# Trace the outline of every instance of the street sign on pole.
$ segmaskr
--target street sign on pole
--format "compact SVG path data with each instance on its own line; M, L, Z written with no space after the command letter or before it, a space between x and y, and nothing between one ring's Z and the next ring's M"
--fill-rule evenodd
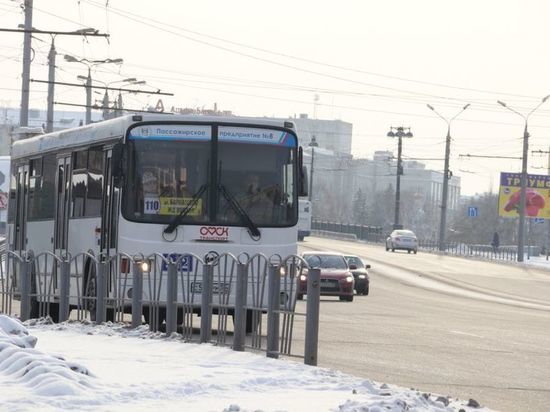
M469 206L468 209L468 217L478 217L479 215L478 207L473 206Z

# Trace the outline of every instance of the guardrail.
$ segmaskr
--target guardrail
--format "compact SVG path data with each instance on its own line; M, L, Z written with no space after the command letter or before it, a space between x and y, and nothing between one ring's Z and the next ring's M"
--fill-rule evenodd
M377 227L347 223L343 223L313 220L312 223L312 230L313 234L324 237L347 240L360 240L375 243L384 243L386 238L381 227ZM444 253L458 256L473 257L484 259L506 261L517 261L517 246L513 245L505 245L495 248L491 245L483 244L469 244L461 242L446 242ZM548 261L550 254L550 248L545 251L542 247L530 245L524 247L524 253L530 256L536 256L545 255ZM419 240L419 249L428 252L440 253L437 240Z
M208 261L192 254L165 255L157 253L146 255L129 255L123 252L112 256L96 256L85 252L74 255L27 251L19 254L10 251L0 255L0 313L19 316L22 321L48 316L55 322L63 322L69 319L90 320L99 324L107 321L127 323L134 328L146 323L152 331L164 331L167 335L178 334L185 340L229 346L238 351L249 349L264 351L268 357L291 356L303 358L306 364L317 365L317 353L320 291L319 285L320 270L309 267L301 257L294 255L283 258L277 255L269 257L261 254L250 256L244 254L237 256L227 253ZM307 270L308 290L306 312L296 310L297 278ZM303 335L304 343L303 349L294 350L293 341L297 334ZM296 322L303 326L303 331L296 331ZM231 330L229 316L233 321Z

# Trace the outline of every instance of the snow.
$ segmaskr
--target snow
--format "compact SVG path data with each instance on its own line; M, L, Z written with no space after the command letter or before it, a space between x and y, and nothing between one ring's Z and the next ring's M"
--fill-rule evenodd
M490 411L486 408L476 408L474 401L463 401L381 383L345 374L336 370L308 366L301 363L282 359L268 359L262 353L239 352L209 344L185 343L176 333L167 338L164 334L150 332L146 326L132 329L125 325L108 323L99 326L86 322L71 321L54 325L48 320L31 320L22 324L16 319L0 314L0 410L19 411L37 410L46 411L71 410L88 411L173 411L177 410L238 412L249 411L337 411L341 412L424 411Z

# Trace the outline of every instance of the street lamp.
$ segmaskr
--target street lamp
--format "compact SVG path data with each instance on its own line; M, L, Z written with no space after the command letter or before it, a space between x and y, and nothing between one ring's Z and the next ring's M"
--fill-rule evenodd
M311 147L312 152L311 165L311 171L309 193L309 198L310 202L311 202L313 198L312 194L313 182L314 162L314 148L319 146L316 140L316 136L312 136L311 140L307 146Z
M390 127L390 130L387 134L388 137L398 137L398 156L396 178L396 186L395 209L394 223L393 228L394 230L401 229L402 227L399 222L400 210L400 177L403 173L403 169L401 157L402 155L402 137L411 138L414 136L410 130L410 127L406 128L402 127ZM405 133L405 129L407 130Z
M123 64L123 59L119 58L115 59L91 60L83 58L79 59L71 55L65 54L64 59L68 62L72 62L84 64L88 67L88 75L86 78L86 124L91 124L91 89L92 85L91 70L92 67L101 64Z
M526 115L524 115L510 107L505 103L501 101L497 101L497 103L523 118L525 123L524 127L523 146L522 165L520 189L519 216L517 262L524 262L524 244L525 208L526 199L527 177L528 153L528 140L529 136L528 129L528 119L542 104L546 102L550 95L548 95L543 98L539 104Z
M449 169L450 148L451 138L450 130L451 128L451 122L470 106L470 104L466 104L455 116L448 120L435 110L435 108L429 104L427 104L428 108L446 122L448 127L447 132L445 150L445 157L443 181L442 193L441 212L440 226L439 231L438 248L441 252L445 250L446 225L447 213L448 189L448 184L451 177Z
M104 82L100 80L93 79L93 81L100 83L105 87L105 92L103 98L102 104L103 114L103 119L106 120L110 118L109 105L110 101L108 91L111 85L118 83L125 83L133 85L142 84L146 81L139 81L135 78L131 77L133 78L129 78L108 82ZM122 96L119 90L118 100L115 104L115 117L119 117L117 115L119 109L122 109ZM83 80L87 80L87 78L83 76L77 76L78 79Z

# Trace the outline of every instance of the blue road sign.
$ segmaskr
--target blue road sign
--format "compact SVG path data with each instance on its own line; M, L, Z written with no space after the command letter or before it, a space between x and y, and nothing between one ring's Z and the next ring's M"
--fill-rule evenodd
M477 217L479 216L478 207L473 206L469 206L471 207L468 207L468 217Z

